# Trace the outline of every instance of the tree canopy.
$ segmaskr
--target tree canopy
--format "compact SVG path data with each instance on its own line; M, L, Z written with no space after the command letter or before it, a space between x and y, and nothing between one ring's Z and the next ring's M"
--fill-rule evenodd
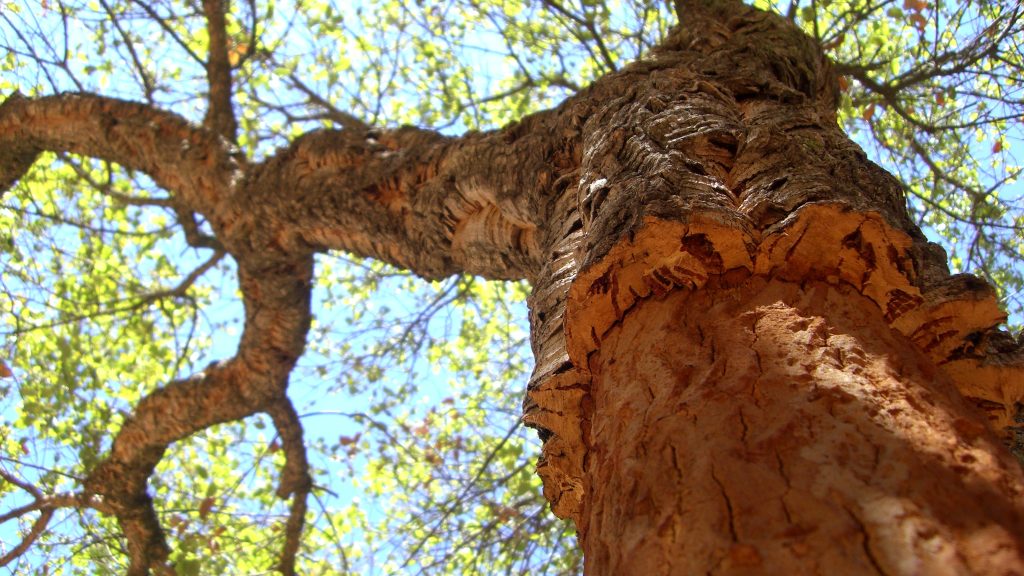
M530 286L465 276L428 279L377 261L333 253L317 255L312 322L305 353L290 373L291 413L306 431L297 447L287 411L218 424L171 446L149 483L156 513L169 538L174 565L181 574L259 573L292 562L300 573L579 573L581 564L570 525L551 516L533 469L539 441L521 425L519 407L531 366L524 300ZM630 0L513 2L275 1L0 0L0 98L40 97L70 92L100 94L167 110L235 144L238 157L256 163L314 130L369 132L409 125L453 135L502 127L554 105L657 47L677 18L672 6ZM24 574L123 573L129 557L117 522L98 504L78 497L82 482L111 449L112 441L140 400L169 383L215 367L234 352L246 317L239 300L238 268L207 221L181 204L150 174L106 160L65 153L45 153L1 196L0 211L3 349L0 358L0 564ZM1013 325L1024 323L1024 193L1018 180L1024 135L1024 7L990 2L942 3L909 1L758 3L792 19L829 52L840 74L840 121L872 159L902 179L914 218L949 254L952 269L980 274L996 286ZM277 492L296 450L309 463L309 494L290 503Z

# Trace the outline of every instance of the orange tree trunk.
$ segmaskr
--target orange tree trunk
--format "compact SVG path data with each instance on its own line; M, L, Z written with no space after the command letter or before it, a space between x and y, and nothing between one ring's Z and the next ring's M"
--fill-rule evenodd
M980 413L964 401L949 378L907 338L891 330L874 303L849 287L749 278L643 300L608 333L590 359L592 411L586 477L590 489L583 512L587 574L917 574L1018 574L1022 567L1018 538L1024 531L1019 505L1022 487L1016 462L987 429Z
M1003 443L1014 421L1024 386L1024 352L995 326L1003 319L990 288L969 276L950 276L941 249L929 244L908 217L899 183L864 157L835 124L836 81L829 64L810 40L780 18L730 4L725 10L694 1L681 6L683 25L651 59L622 70L634 80L587 115L581 126L578 185L552 203L552 225L542 245L549 261L535 280L530 304L536 365L523 417L546 442L538 470L555 514L575 520L590 574L1024 574L1024 475Z

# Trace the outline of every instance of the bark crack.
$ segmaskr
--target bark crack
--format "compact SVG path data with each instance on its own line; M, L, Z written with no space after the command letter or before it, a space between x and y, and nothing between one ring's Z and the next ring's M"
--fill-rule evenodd
M789 526L794 526L795 523L788 505L786 501L786 498L792 490L791 482L786 472L783 460L780 453L776 450L774 453L778 474L785 485L785 491L779 498L785 519Z
M763 373L762 360L760 352L757 345L759 340L758 325L762 317L761 312L755 312L750 327L752 338L750 345L750 350L753 354L758 374ZM755 406L760 407L759 394L758 388L759 378L756 377L751 379L751 383L750 396Z
M735 513L732 502L728 494L724 485L716 474L713 464L710 469L710 476L718 488L727 510L728 518L728 528L731 539L735 543L739 542L736 526L735 517Z
M877 573L886 576L889 574L882 566L876 557L871 545L871 534L865 523L859 517L849 506L843 504L842 508L856 524L859 530L862 548L868 560Z

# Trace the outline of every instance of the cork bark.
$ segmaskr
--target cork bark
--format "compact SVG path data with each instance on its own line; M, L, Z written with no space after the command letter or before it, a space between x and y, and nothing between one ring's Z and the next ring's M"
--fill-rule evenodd
M1024 566L1019 465L986 426L983 415L961 397L951 379L908 338L891 329L875 303L850 286L815 282L798 283L754 277L720 279L697 291L680 290L641 302L603 338L599 351L589 357L592 411L586 476L592 491L584 508L586 574L1015 574Z
M535 368L524 403L524 422L536 428L545 446L537 469L555 514L575 520L591 574L788 573L1021 573L1022 472L1002 446L1024 394L1024 351L995 327L1003 319L991 288L973 277L949 275L941 248L928 243L908 217L899 183L869 160L836 126L836 79L817 46L787 21L731 2L680 2L681 26L651 55L601 79L556 107L499 130L454 138L414 127L380 131L351 120L344 129L310 132L258 163L238 152L222 46L210 49L210 107L201 127L170 111L90 94L66 94L31 99L11 94L0 106L0 192L12 186L44 150L96 156L147 174L168 193L189 242L232 256L238 265L247 321L236 355L185 380L170 383L141 400L78 495L60 500L117 517L127 542L132 574L168 572L169 543L147 492L147 481L168 445L210 426L264 411L272 416L288 455L277 494L293 501L279 571L293 573L310 481L298 419L287 395L288 378L309 333L313 254L335 248L386 261L432 279L461 271L497 279L526 278L534 285L529 304ZM226 2L203 2L215 45ZM213 237L197 233L197 217L209 222Z
M540 276L531 305L538 365L526 405L526 419L548 437L538 469L555 512L577 522L588 574L794 573L1007 574L1023 572L1021 529L1024 512L1021 469L1002 446L1014 424L1024 384L1024 358L1018 345L994 328L1003 318L990 288L972 277L948 274L943 255L909 220L899 183L875 165L836 127L834 78L829 62L797 30L780 19L735 6L725 11L696 2L684 3L683 26L642 69L647 73L585 123L576 201L556 205L550 265Z

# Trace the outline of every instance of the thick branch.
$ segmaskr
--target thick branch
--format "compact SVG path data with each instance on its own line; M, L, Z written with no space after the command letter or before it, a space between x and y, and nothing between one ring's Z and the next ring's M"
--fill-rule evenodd
M563 141L551 137L553 119L550 115L533 117L530 126L454 139L411 127L370 135L347 131L319 131L305 136L253 171L243 186L252 208L239 223L250 246L275 247L285 252L306 246L315 250L342 249L387 261L427 277L441 277L462 271L503 279L531 277L540 261L536 230L544 225L547 185L560 168L552 160Z
M239 262L241 286L246 306L246 328L236 356L227 362L212 365L205 371L187 380L173 382L145 397L117 434L109 455L85 480L87 493L101 495L117 517L127 540L132 574L143 574L152 567L163 565L170 553L147 490L147 480L169 445L215 424L237 420L274 407L284 395L291 369L302 352L310 321L310 284L312 276L312 257L306 255L290 261Z
M262 165L248 169L237 164L216 133L192 126L180 117L144 106L90 95L66 95L33 100L12 97L0 111L0 127L5 151L0 176L12 182L23 174L40 150L64 151L102 158L145 172L170 192L179 211L202 213L210 222L225 251L237 258L247 323L235 357L187 380L173 382L142 399L115 438L109 456L85 479L86 493L98 496L118 520L127 541L131 575L166 569L170 551L146 484L170 444L211 426L276 408L284 396L290 371L302 351L308 326L313 251L340 248L394 262L428 276L442 276L462 270L499 278L531 277L542 258L536 236L545 223L548 191L569 186L561 177L578 163L573 130L583 113L571 106L536 116L502 131L453 139L409 128L375 134L364 131L320 132L305 136ZM287 542L280 561L284 570L293 563L310 487L302 459L291 455L282 480L282 493L293 495ZM289 444L289 454L300 454L301 435L289 433L288 418L275 418Z
M42 149L31 141L15 138L5 138L0 136L1 143L0 148L0 195L13 185L32 165ZM29 101L19 93L15 92L6 99L0 106L0 126L2 126L3 118L22 105Z
M9 97L0 108L0 191L4 191L26 172L40 151L67 152L105 159L148 174L159 186L174 193L178 201L201 213L212 216L217 205L232 188L232 183L241 168L239 161L215 134L192 125L180 116L145 105L87 94L67 94L30 100L16 95Z

